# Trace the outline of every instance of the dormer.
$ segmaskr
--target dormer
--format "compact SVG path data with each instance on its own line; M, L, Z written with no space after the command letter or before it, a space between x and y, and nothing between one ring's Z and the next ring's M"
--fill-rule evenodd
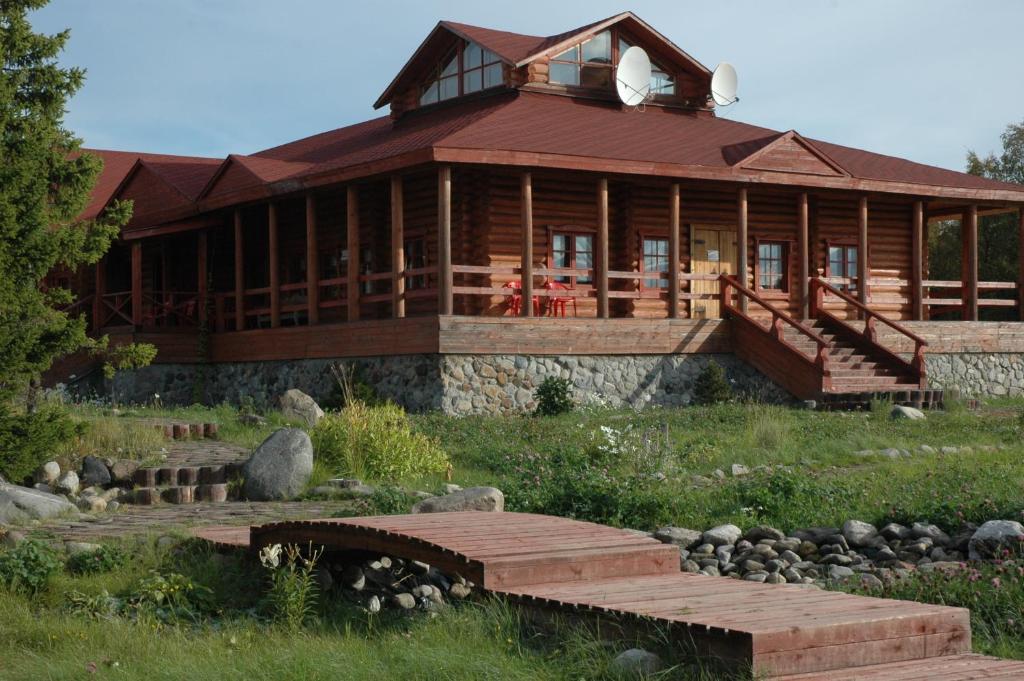
M628 12L553 37L530 36L441 21L424 41L374 105L376 109L390 103L393 117L413 109L425 108L502 89L519 88L565 95L616 101L615 74L620 57L631 46L641 46L649 55L652 65L652 104L706 111L713 109L709 97L711 72L632 13Z

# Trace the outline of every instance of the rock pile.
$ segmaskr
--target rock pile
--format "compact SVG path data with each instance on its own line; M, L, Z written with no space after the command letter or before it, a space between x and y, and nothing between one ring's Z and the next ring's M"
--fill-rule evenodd
M360 561L325 559L318 568L317 577L322 591L339 593L350 602L357 603L371 613L377 613L383 609L404 610L417 609L435 611L449 601L466 599L474 593L475 585L458 575L448 575L425 563L387 556Z
M764 583L822 585L826 582L856 580L869 587L878 587L913 570L958 569L968 560L997 559L1006 551L1019 552L1024 549L1024 526L1013 521L989 521L980 527L965 525L954 537L928 522L917 522L908 527L894 523L878 528L866 522L851 519L841 527L818 527L801 529L788 534L768 526L757 526L744 531L733 525L724 525L701 532L675 527L662 528L651 534L659 541L680 546L682 571L713 576L722 576Z

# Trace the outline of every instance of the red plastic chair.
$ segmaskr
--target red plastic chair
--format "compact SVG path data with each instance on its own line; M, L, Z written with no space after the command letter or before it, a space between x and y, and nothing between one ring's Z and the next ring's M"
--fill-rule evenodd
M549 297L549 303L548 314L553 317L561 316L565 318L567 305L571 303L573 310L573 317L577 316L576 296L556 296L554 297ZM544 285L546 289L570 291L575 290L560 282L549 282Z
M512 316L520 316L521 312L522 297L520 292L521 288L521 281L509 281L504 284L502 288L511 289L511 293L506 296L506 304Z

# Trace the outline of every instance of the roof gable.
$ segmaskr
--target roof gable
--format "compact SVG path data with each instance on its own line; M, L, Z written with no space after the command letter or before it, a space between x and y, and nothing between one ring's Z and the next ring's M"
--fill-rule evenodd
M757 146L752 152L738 160L730 161L736 167L744 169L814 175L831 176L850 176L849 172L814 145L794 131L789 131L770 140L760 140L753 145L745 145L747 149ZM727 161L730 154L741 150L731 149L726 151ZM758 142L768 142L762 145Z

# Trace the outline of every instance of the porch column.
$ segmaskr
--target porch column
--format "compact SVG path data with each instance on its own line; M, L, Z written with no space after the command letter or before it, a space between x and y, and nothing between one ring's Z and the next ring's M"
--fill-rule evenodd
M276 328L280 326L280 299L278 221L277 205L273 202L268 202L268 261L271 328Z
M360 264L359 209L358 187L354 185L348 185L346 193L347 222L346 222L348 258L347 263L347 278L346 293L348 313L347 321L358 321L360 317L360 288L359 284Z
M318 236L317 231L316 200L314 193L308 193L305 201L306 239L307 323L311 325L317 324L319 320L319 294L320 286Z
M405 271L406 267L404 249L404 213L403 180L399 174L391 177L390 189L391 211L392 281L393 306L393 317L398 318L404 318L406 313L405 294Z
M132 321L133 325L141 327L142 321L142 245L141 240L134 240L131 245L131 287Z
M858 296L861 303L866 306L869 304L869 294L870 284L869 279L868 244L868 200L866 196L860 198L858 214L858 233L857 284Z
M207 318L208 294L208 235L206 230L201 230L197 236L197 288L198 320L201 325L205 325Z
M669 303L668 317L674 319L679 317L680 281L680 188L679 183L672 183L670 191L669 255Z
M608 275L609 269L608 264L609 252L608 245L609 223L608 194L608 180L603 178L598 181L598 218L596 248L597 310L597 316L605 319L609 317L609 293Z
M798 273L800 283L799 300L801 319L808 319L810 315L810 307L809 303L810 293L809 280L810 276L809 217L809 202L807 193L801 193L798 198L797 206L798 220L798 240L797 249L799 254Z
M438 255L439 277L438 296L438 314L443 315L453 315L453 281L451 243L451 195L452 183L450 166L440 166L438 174Z
M92 330L97 333L103 324L103 296L105 292L106 266L106 256L103 256L95 265L95 288L92 313L93 319Z
M979 317L979 298L978 283L979 279L978 260L978 205L971 205L963 215L962 228L962 235L964 242L965 265L964 292L964 320L977 321Z
M741 284L745 287L749 287L748 260L748 195L746 187L738 189L737 204L737 271L736 276ZM739 307L742 312L747 312L747 299L745 295L738 296Z
M924 203L918 200L913 206L912 227L912 278L911 282L912 320L924 320L924 291L923 287L924 271L923 251L924 247Z
M1018 298L1019 302L1018 307L1020 321L1024 321L1024 204L1018 208L1018 255L1019 263Z
M521 302L520 314L524 317L532 317L534 313L533 306L533 217L532 194L532 177L530 172L523 172L521 178Z
M245 330L245 289L244 266L244 249L242 215L241 210L236 208L234 212L234 249L235 271L235 330L240 331Z

